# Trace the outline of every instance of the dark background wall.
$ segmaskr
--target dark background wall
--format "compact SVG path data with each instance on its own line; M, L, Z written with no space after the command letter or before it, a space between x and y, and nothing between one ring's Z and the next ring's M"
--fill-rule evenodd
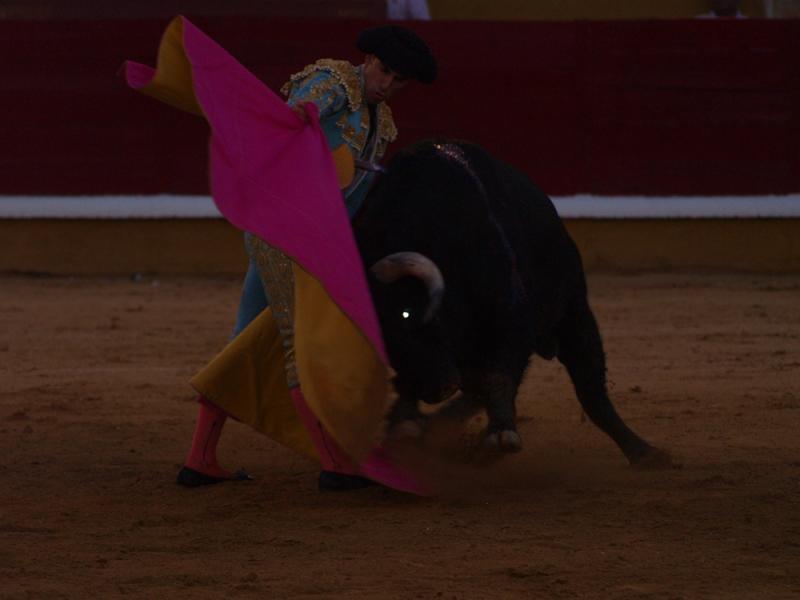
M758 194L800 192L800 21L724 21L675 21L544 22L429 22L412 24L429 41L440 61L441 79L433 86L414 85L392 103L402 135L396 148L422 137L445 134L477 141L524 170L550 194ZM117 71L126 58L152 65L166 19L0 21L0 194L206 193L206 128L204 122L128 90ZM244 17L208 17L191 19L275 90L289 75L318 57L360 59L352 44L357 32L375 21Z
M359 18L382 18L386 13L386 0L223 0L113 0L3 0L0 10L0 18L130 18L153 17L165 18L188 11L200 15L247 15L340 17ZM710 0L576 0L426 0L433 18L439 20L471 19L476 20L554 20L565 21L579 19L607 20L616 19L690 18L709 11ZM774 16L797 16L796 0L772 0ZM765 7L763 0L740 0L741 10L749 17L764 17Z
M179 0L4 0L0 10L0 18L11 19L92 19L169 18L174 15L189 12L194 14L211 16L232 15L285 17L352 18L383 18L386 13L386 0Z

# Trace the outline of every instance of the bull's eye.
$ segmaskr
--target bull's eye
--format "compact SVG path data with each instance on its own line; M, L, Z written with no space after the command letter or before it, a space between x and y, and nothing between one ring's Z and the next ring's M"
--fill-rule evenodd
M403 311L402 314L403 319L408 319L411 317L411 313L408 311Z

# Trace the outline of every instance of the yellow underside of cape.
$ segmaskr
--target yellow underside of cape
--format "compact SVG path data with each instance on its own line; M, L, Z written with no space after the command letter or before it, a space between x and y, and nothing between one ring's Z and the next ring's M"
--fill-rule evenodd
M152 81L138 91L179 109L201 116L204 114L197 100L194 92L191 66L185 51L183 43L183 21L181 17L177 17L172 20L162 36L159 47L156 66L156 72Z
M270 309L266 309L243 331L234 339L207 365L191 379L190 384L202 395L235 418L278 442L315 459L319 458L312 442L297 414L287 386L284 365L284 352L280 336Z
M355 325L330 298L320 282L295 263L295 352L299 377L308 406L330 434L348 455L357 460L367 455L378 435L392 391L389 368L381 361L374 348ZM284 366L284 350L271 311L267 308L190 382L195 389L232 416L281 443L311 457L317 457L317 452L295 409L286 381ZM170 24L161 39L154 78L140 92L183 110L202 116L203 112L194 93L191 64L183 43L183 19L177 16ZM333 152L341 187L348 186L354 175L353 156L345 145Z
M311 410L348 456L357 460L364 458L374 446L381 433L383 420L394 393L390 381L392 374L364 335L330 298L318 280L294 262L295 286L295 356L303 393ZM313 458L318 457L310 438L296 412L286 382L284 367L284 350L271 311L267 309L242 332L190 382L196 390L231 415L282 444Z
M346 454L357 460L364 458L377 443L388 408L394 400L394 390L391 384L392 371L382 360L371 343L347 315L332 301L319 281L295 263L295 352L298 375L305 398L310 408Z

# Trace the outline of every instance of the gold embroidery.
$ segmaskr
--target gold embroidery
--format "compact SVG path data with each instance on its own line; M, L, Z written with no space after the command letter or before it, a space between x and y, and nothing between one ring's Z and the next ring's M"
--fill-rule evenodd
M346 61L329 59L321 59L291 76L289 81L281 88L281 92L288 96L292 89L292 85L317 71L324 70L334 75L331 80L312 86L309 95L311 100L317 100L329 93L333 85L341 85L345 91L349 112L345 112L337 119L336 124L341 129L343 141L354 149L356 156L363 156L369 129L369 111L363 97L361 69ZM383 102L378 105L377 112L378 123L376 157L380 158L384 155L388 144L396 140L398 133L390 107ZM350 121L353 112L360 112L360 123L358 131Z
M285 355L285 366L287 381L290 389L299 385L294 351L294 332L293 328L294 314L294 278L291 260L283 253L252 234L247 234L245 238L248 253L257 265L261 279L271 306L273 316L281 336Z
M378 139L376 151L376 158L380 158L385 154L388 144L396 140L398 132L393 119L392 112L389 106L382 102L378 108Z
M369 129L369 112L365 103L360 109L360 123L358 132L348 119L353 113L346 113L337 121L337 125L342 129L342 136L345 142L355 150L356 157L361 157L364 153L367 136Z
M358 68L347 61L330 59L321 59L307 66L301 71L292 75L289 81L282 86L281 93L288 96L294 83L317 71L323 70L329 72L345 91L350 111L355 112L362 106L363 98L361 80Z
M394 122L392 112L389 106L385 103L381 103L378 108L379 122L379 134L380 138L388 143L396 140L398 133L396 126Z
M384 139L380 137L376 151L376 160L382 158L385 154L388 146L388 142Z
M307 93L304 97L304 101L311 101L319 107L321 113L328 105L320 106L320 100L331 94L332 90L340 85L333 79L324 79L324 80L309 87ZM329 104L335 102L335 97L331 96L329 99Z

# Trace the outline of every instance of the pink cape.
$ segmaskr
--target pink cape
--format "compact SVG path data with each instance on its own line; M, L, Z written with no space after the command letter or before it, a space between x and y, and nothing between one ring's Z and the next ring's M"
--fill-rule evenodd
M388 362L378 323L339 188L330 150L317 118L316 107L310 103L311 125L307 125L275 94L226 51L185 18L178 16L183 26L183 47L191 68L192 83L197 101L211 128L210 149L210 170L211 192L217 207L226 219L239 229L253 233L283 251L319 279L331 297L367 336L384 362ZM154 68L128 61L125 66L127 83L134 89L141 89L152 81L155 74Z
M210 125L210 178L213 198L222 215L236 227L254 234L283 251L324 288L321 305L332 302L351 322L359 333L355 337L363 336L372 350L354 353L352 364L325 360L323 355L336 355L336 335L325 333L317 336L318 328L325 329L327 321L317 321L311 344L327 336L319 360L310 356L304 375L300 361L301 331L297 330L298 366L308 402L300 390L293 390L292 400L325 468L341 467L342 472L359 473L406 492L425 493L414 477L395 465L387 453L370 440L383 414L386 397L375 398L370 395L386 387L390 367L361 262L339 188L336 170L313 103L307 105L312 121L307 125L277 96L230 55L182 16L175 18L161 41L157 69L128 61L124 69L129 86L182 109L204 116ZM347 439L347 435L329 436L322 422L335 434L355 427L347 422L360 417L367 426L351 440L350 448L374 448L361 463L354 462L335 442ZM338 399L362 395L360 410L336 410ZM377 372L363 379L363 389L351 387L362 364ZM315 314L332 315L329 308ZM339 376L343 385L330 384ZM374 351L375 359L363 358Z

